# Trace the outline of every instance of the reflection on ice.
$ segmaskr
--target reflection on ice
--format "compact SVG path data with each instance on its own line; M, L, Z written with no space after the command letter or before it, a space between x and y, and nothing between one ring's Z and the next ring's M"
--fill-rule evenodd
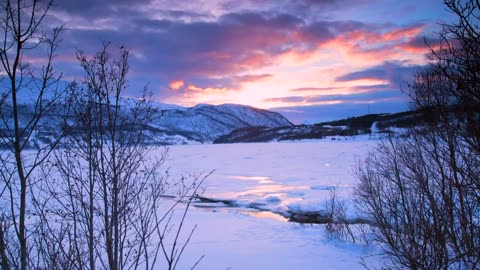
M206 255L206 259L200 264L199 269L225 269L230 267L234 269L317 269L319 265L326 269L360 269L359 257L377 253L376 249L365 249L360 246L338 244L322 237L323 226L300 226L285 221L289 213L310 212L321 213L333 187L337 188L338 199L349 199L356 180L351 173L351 166L355 164L355 159L365 156L375 142L353 139L349 141L328 141L293 143L186 145L171 146L170 157L165 165L170 168L171 178L180 177L187 172L216 171L205 180L205 192L194 202L188 216L188 224L198 224L198 229L189 245L185 258L199 258L191 255ZM178 268L190 268L196 262L192 260Z
M285 208L290 204L298 202L303 200L301 190L307 190L311 187L303 185L292 185L280 184L265 176L246 176L236 175L234 176L228 176L228 178L233 180L250 181L254 181L252 184L245 187L241 190L233 192L227 192L220 195L223 197L230 198L235 200L242 204L260 203L269 206L263 208L281 207Z
M325 203L330 197L331 190L335 189L339 198L349 198L351 194L355 180L351 173L351 165L355 163L356 155L365 155L370 147L370 142L361 141L321 142L287 143L242 144L208 145L184 146L171 146L171 157L165 166L172 168L171 173L172 177L178 177L186 172L197 172L215 170L205 181L205 190L202 196L218 200L229 201L228 208L250 208L252 204L262 210L270 210L274 212L283 212L293 206L303 209L321 210L325 208Z
M254 196L262 197L268 195L276 196L286 194L287 191L290 191L298 189L303 187L295 186L277 185L279 184L275 185L263 185L255 186L242 192L238 192L236 197L243 196L256 195Z
M273 213L268 211L238 211L238 213L247 215L258 218L262 218L271 219L283 222L288 222L288 219L278 214Z

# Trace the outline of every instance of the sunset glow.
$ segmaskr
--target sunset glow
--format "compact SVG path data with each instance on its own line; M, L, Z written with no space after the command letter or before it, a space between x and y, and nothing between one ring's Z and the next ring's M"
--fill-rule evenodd
M428 51L425 40L433 47L437 41L433 38L440 28L439 24L450 16L436 0L396 2L392 0L332 1L309 0L289 1L233 1L227 0L178 2L166 0L116 1L102 1L86 0L81 5L72 0L57 6L51 18L54 23L65 24L69 30L65 34L62 55L74 54L73 47L93 54L105 40L117 46L125 46L131 50L131 95L147 83L158 102L189 106L201 103L219 104L236 103L279 111L296 123L310 122L356 115L369 112L393 112L408 109L407 97L400 91L406 88L416 69L426 63L425 55ZM74 60L61 56L60 65L71 66ZM79 70L70 68L72 74Z

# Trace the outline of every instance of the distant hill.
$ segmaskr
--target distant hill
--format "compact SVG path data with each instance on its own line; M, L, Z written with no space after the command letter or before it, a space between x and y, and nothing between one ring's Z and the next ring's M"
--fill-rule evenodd
M361 130L367 133L374 123L377 123L376 128L382 132L383 129L384 133L387 129L392 127L403 128L414 126L418 123L419 120L423 118L423 113L415 111L408 111L404 112L390 114L369 114L361 116L348 118L334 121L326 122L315 124L315 126L331 126L335 127L342 126L347 126L352 129Z
M415 111L409 111L393 114L370 114L362 116L327 122L318 123L313 125L302 125L279 127L269 128L271 127L253 127L243 128L235 130L229 134L221 136L213 142L216 143L258 142L312 139L320 139L329 136L350 136L362 134L381 133L392 133L404 128L415 126L423 119L423 113Z

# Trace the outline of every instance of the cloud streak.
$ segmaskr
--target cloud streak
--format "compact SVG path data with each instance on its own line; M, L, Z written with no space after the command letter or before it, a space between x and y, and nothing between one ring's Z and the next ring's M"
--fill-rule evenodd
M342 103L372 103L381 101L392 100L405 100L405 96L400 93L391 90L389 91L385 91L370 92L366 92L354 94L341 94L323 95L301 96L291 96L274 98L270 98L265 100L267 102L302 103L314 104L319 105L319 104Z
M411 81L415 72L419 67L418 65L405 65L401 63L393 62L386 62L382 64L359 71L357 71L345 74L336 78L335 81L340 82L354 81L357 80L370 79L384 81L388 81L391 86L398 88L402 86L406 86L407 83Z

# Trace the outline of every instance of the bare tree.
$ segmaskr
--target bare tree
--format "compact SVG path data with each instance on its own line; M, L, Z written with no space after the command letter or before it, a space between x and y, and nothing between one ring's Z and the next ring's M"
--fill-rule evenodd
M175 231L171 217L174 209L182 202L191 200L198 189L200 177L190 182L185 178L175 181L168 180L168 169L160 170L168 151L154 145L149 145L149 124L156 113L146 88L135 98L124 97L128 84L128 50L122 47L118 53L110 49L110 45L106 43L99 52L89 59L82 51L77 51L77 57L85 73L85 77L77 86L71 95L74 103L66 138L62 142L62 147L56 152L52 167L57 175L50 175L46 194L52 194L49 205L41 213L59 220L53 225L45 229L50 239L57 237L55 243L61 242L62 249L52 249L61 255L61 263L71 269L153 269L157 263L160 250L164 252L167 246L165 232L158 229L162 226L167 226L169 232ZM173 241L175 251L186 213L177 226L177 236ZM165 197L166 191L177 190L176 198L168 201ZM180 254L176 251L172 258L178 259L185 248L185 243Z
M375 225L374 229L380 242L384 244L386 253L395 266L403 266L412 269L477 269L480 265L480 149L480 95L479 86L480 64L480 5L478 1L445 0L445 6L457 16L458 22L451 24L445 24L440 35L441 42L439 46L431 46L430 62L428 66L418 71L410 88L413 106L425 115L425 121L417 127L412 129L408 138L390 138L379 145L376 149L358 168L356 174L360 182L355 191L357 198Z
M34 247L35 232L37 223L26 220L32 217L34 210L30 203L33 198L32 190L35 190L37 170L58 143L61 136L61 126L52 125L59 113L58 103L64 92L60 86L61 74L55 72L53 65L54 53L60 41L59 36L62 28L54 28L47 32L43 27L48 12L54 1L20 0L7 0L0 3L0 103L0 144L2 148L0 156L0 264L2 269L26 269L34 263L38 254ZM32 64L33 58L41 60L42 64ZM40 140L42 133L45 140ZM46 55L39 55L44 51Z

